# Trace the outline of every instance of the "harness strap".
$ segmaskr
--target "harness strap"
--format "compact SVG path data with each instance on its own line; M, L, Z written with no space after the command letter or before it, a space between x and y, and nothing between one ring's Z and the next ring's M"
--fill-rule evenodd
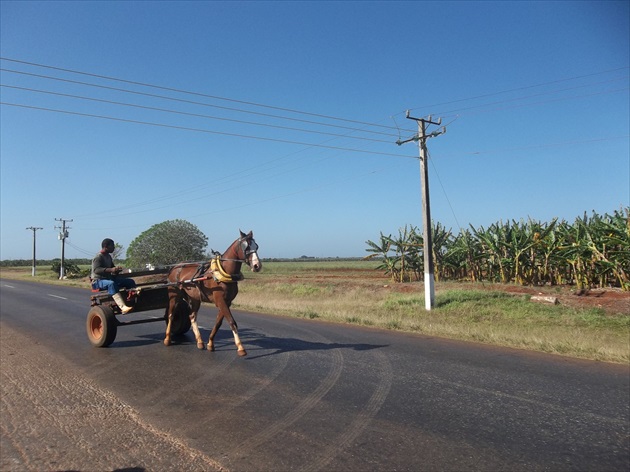
M237 274L228 274L221 265L220 255L212 259L210 269L213 274L214 280L218 282L229 283L234 283L239 281L243 279L243 275L241 273Z
M196 277L198 276L202 276L208 270L208 266L207 262L205 262L199 264L195 273L191 278L192 279L198 278Z

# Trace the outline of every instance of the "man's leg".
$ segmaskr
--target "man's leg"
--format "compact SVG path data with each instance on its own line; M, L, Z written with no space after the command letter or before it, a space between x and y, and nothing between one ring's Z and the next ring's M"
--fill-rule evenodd
M96 281L96 285L98 289L103 290L107 290L110 295L114 295L117 291L113 281L112 280L104 279L97 279Z
M116 278L114 282L117 287L117 289L122 287L128 289L137 287L136 286L136 284L134 280L129 278Z

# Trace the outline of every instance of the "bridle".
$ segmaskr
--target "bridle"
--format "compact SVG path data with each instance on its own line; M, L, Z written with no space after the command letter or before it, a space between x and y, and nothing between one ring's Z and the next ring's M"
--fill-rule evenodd
M257 254L258 246L253 238L242 237L238 239L238 244L237 257L239 250L242 254L242 258L235 259L233 258L227 258L219 257L222 255L216 251L212 250L212 253L219 258L220 261L228 261L244 263L249 266L251 257L253 254Z
M242 262L244 262L249 266L252 255L257 254L258 246L253 238L248 239L246 238L239 238L239 247L243 254L243 258Z

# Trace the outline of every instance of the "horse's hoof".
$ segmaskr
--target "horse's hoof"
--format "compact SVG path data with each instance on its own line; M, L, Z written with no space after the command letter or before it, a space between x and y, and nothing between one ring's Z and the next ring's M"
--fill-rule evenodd
M197 343L197 348L200 350L204 350L205 347L203 343Z
M164 339L163 343L164 343L165 346L170 346L171 344L171 343L170 339Z
M238 350L237 352L238 356L243 357L247 355L247 352L244 350Z

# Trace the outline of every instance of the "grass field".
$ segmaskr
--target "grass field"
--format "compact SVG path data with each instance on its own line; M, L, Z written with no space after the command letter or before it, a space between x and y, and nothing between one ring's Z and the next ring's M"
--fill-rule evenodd
M423 283L394 284L375 268L379 263L372 261L330 261L265 262L262 273L245 272L246 279L239 284L239 294L234 303L235 308L249 311L359 325L368 327L406 331L435 336L531 350L609 362L630 363L630 294L617 293L616 304L603 307L572 296L569 288L548 288L547 293L556 294L561 301L558 305L533 303L530 299L535 290L494 284L450 283L436 283L435 308L430 311L425 311ZM59 281L53 272L43 267L33 279L30 268L2 268L0 277L88 287L86 279Z

